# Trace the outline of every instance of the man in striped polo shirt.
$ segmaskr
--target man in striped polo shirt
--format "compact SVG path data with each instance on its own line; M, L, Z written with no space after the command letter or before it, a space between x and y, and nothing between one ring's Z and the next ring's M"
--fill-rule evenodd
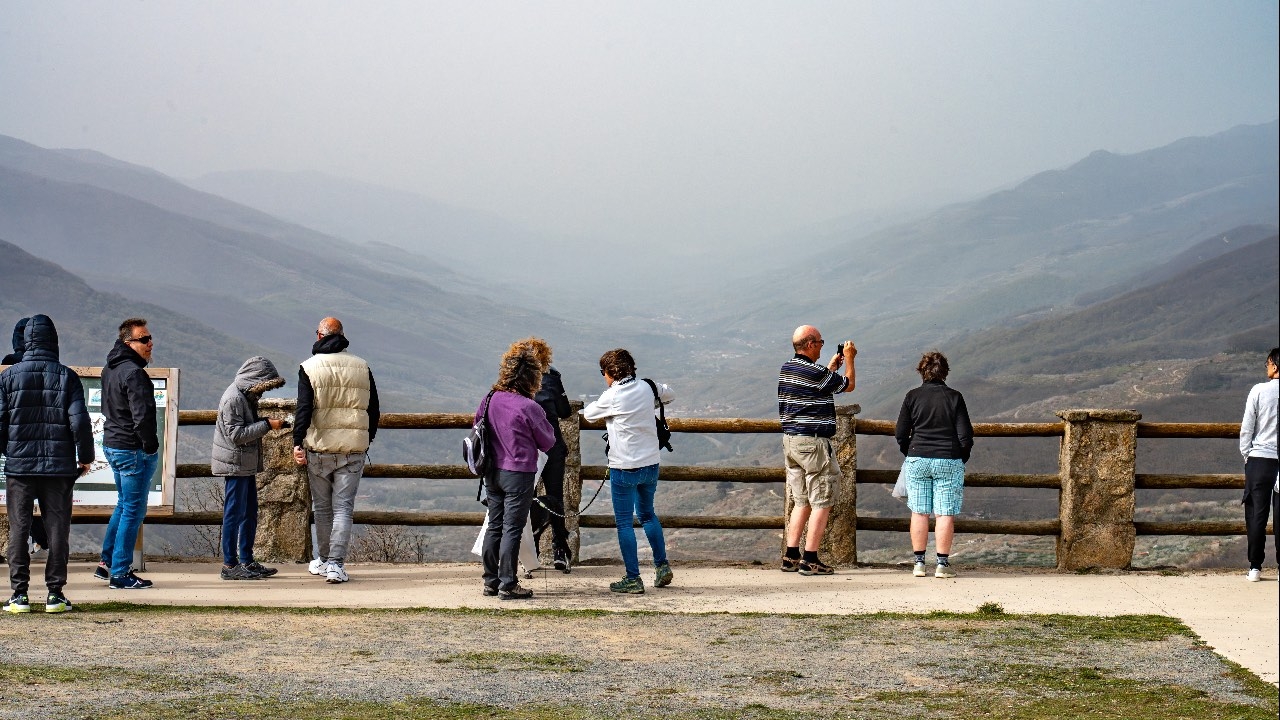
M787 548L780 565L783 572L799 572L803 575L830 575L835 570L818 559L817 550L825 532L830 510L839 491L841 472L835 460L831 440L836 430L834 393L853 391L855 384L855 357L858 351L851 340L843 344L826 366L818 364L824 343L820 332L814 327L805 325L796 329L791 340L796 355L783 364L779 374L778 401L782 429L787 488L795 503L786 528ZM800 554L799 541L808 524L804 554ZM837 372L843 366L843 376Z

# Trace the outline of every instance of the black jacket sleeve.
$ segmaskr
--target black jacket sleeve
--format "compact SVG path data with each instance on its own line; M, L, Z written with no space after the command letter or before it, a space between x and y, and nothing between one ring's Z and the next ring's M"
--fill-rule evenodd
M142 446L143 453L152 454L157 453L159 444L158 439L154 385L144 369L139 367L126 375L125 384L130 410L134 425L133 430Z
M974 441L972 425L967 411L967 407L963 396L956 392L957 401L955 409L955 431L961 450L961 459L965 464L969 461Z
M910 394L908 394L903 401L896 424L895 431L895 438L903 456L907 456L910 446L913 424L911 414Z
M312 385L304 369L300 365L297 396L297 403L294 420L293 441L295 447L302 447L311 422L314 400L314 393Z
M370 394L368 407L369 425L369 437L371 443L376 435L380 418L380 403L378 393L372 372L370 369L369 374Z
M68 371L69 376L65 393L66 403L65 409L67 414L69 429L77 450L78 464L85 465L93 463L95 456L95 446L92 431L92 423L86 406L83 385L79 377L72 372Z

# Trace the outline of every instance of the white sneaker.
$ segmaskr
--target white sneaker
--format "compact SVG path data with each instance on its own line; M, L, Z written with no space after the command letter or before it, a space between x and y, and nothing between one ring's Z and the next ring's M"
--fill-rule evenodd
M1261 581L1261 573L1260 569L1250 569L1247 574L1246 578L1248 582L1257 582Z
M349 577L345 570L344 566L332 562L328 564L326 572L326 583L348 583Z
M947 579L956 577L956 572L952 569L950 565L937 565L934 574L935 578L942 578Z
M926 577L927 574L925 562L915 562L912 573L914 577Z
M324 559L318 558L312 560L309 564L308 571L311 575L320 576L326 575L328 562Z

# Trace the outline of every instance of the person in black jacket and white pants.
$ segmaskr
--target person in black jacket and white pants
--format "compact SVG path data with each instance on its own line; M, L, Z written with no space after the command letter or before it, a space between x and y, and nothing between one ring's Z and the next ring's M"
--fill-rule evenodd
M6 505L10 526L7 551L13 595L3 609L14 614L31 612L27 595L30 573L27 539L33 515L33 500L39 501L50 545L45 567L45 579L48 590L45 611L53 614L73 609L62 590L66 583L73 487L76 479L90 468L95 453L91 427L80 377L59 362L58 339L53 321L45 315L34 315L24 328L24 352L22 360L0 373L0 446L6 457Z
M904 399L896 425L895 437L906 459L905 464L909 506L911 513L910 534L914 553L913 574L917 577L926 576L925 555L927 547L929 514L936 516L935 548L937 555L935 578L955 578L949 559L954 532L954 516L959 514L963 501L964 466L969 459L973 444L973 432L963 395L945 384L950 365L943 353L931 351L923 355L916 369L924 380L921 386L908 392Z

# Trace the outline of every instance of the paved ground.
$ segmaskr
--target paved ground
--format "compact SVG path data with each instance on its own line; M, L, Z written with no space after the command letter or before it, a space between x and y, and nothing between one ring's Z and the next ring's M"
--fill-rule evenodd
M232 582L219 580L217 564L150 562L143 574L157 585L146 591L114 591L92 577L92 564L73 564L67 595L78 604L117 601L154 604L335 607L502 607L628 610L675 612L733 612L844 614L883 611L926 612L936 610L971 612L985 602L999 603L1009 613L1061 613L1090 615L1159 614L1180 618L1220 654L1246 667L1268 682L1277 683L1280 663L1280 586L1271 570L1263 583L1246 583L1242 573L1200 572L1172 575L1144 572L1084 575L1002 568L963 568L957 580L913 579L908 569L880 567L841 569L830 577L805 577L762 566L701 564L675 567L675 582L669 588L650 588L644 596L619 596L608 592L607 583L621 576L620 566L578 566L571 575L540 571L524 583L536 592L533 601L502 601L482 596L478 563L416 565L348 564L351 583L331 586L308 574L305 565L282 565L280 575L266 581ZM38 581L33 584L33 601L44 600Z

